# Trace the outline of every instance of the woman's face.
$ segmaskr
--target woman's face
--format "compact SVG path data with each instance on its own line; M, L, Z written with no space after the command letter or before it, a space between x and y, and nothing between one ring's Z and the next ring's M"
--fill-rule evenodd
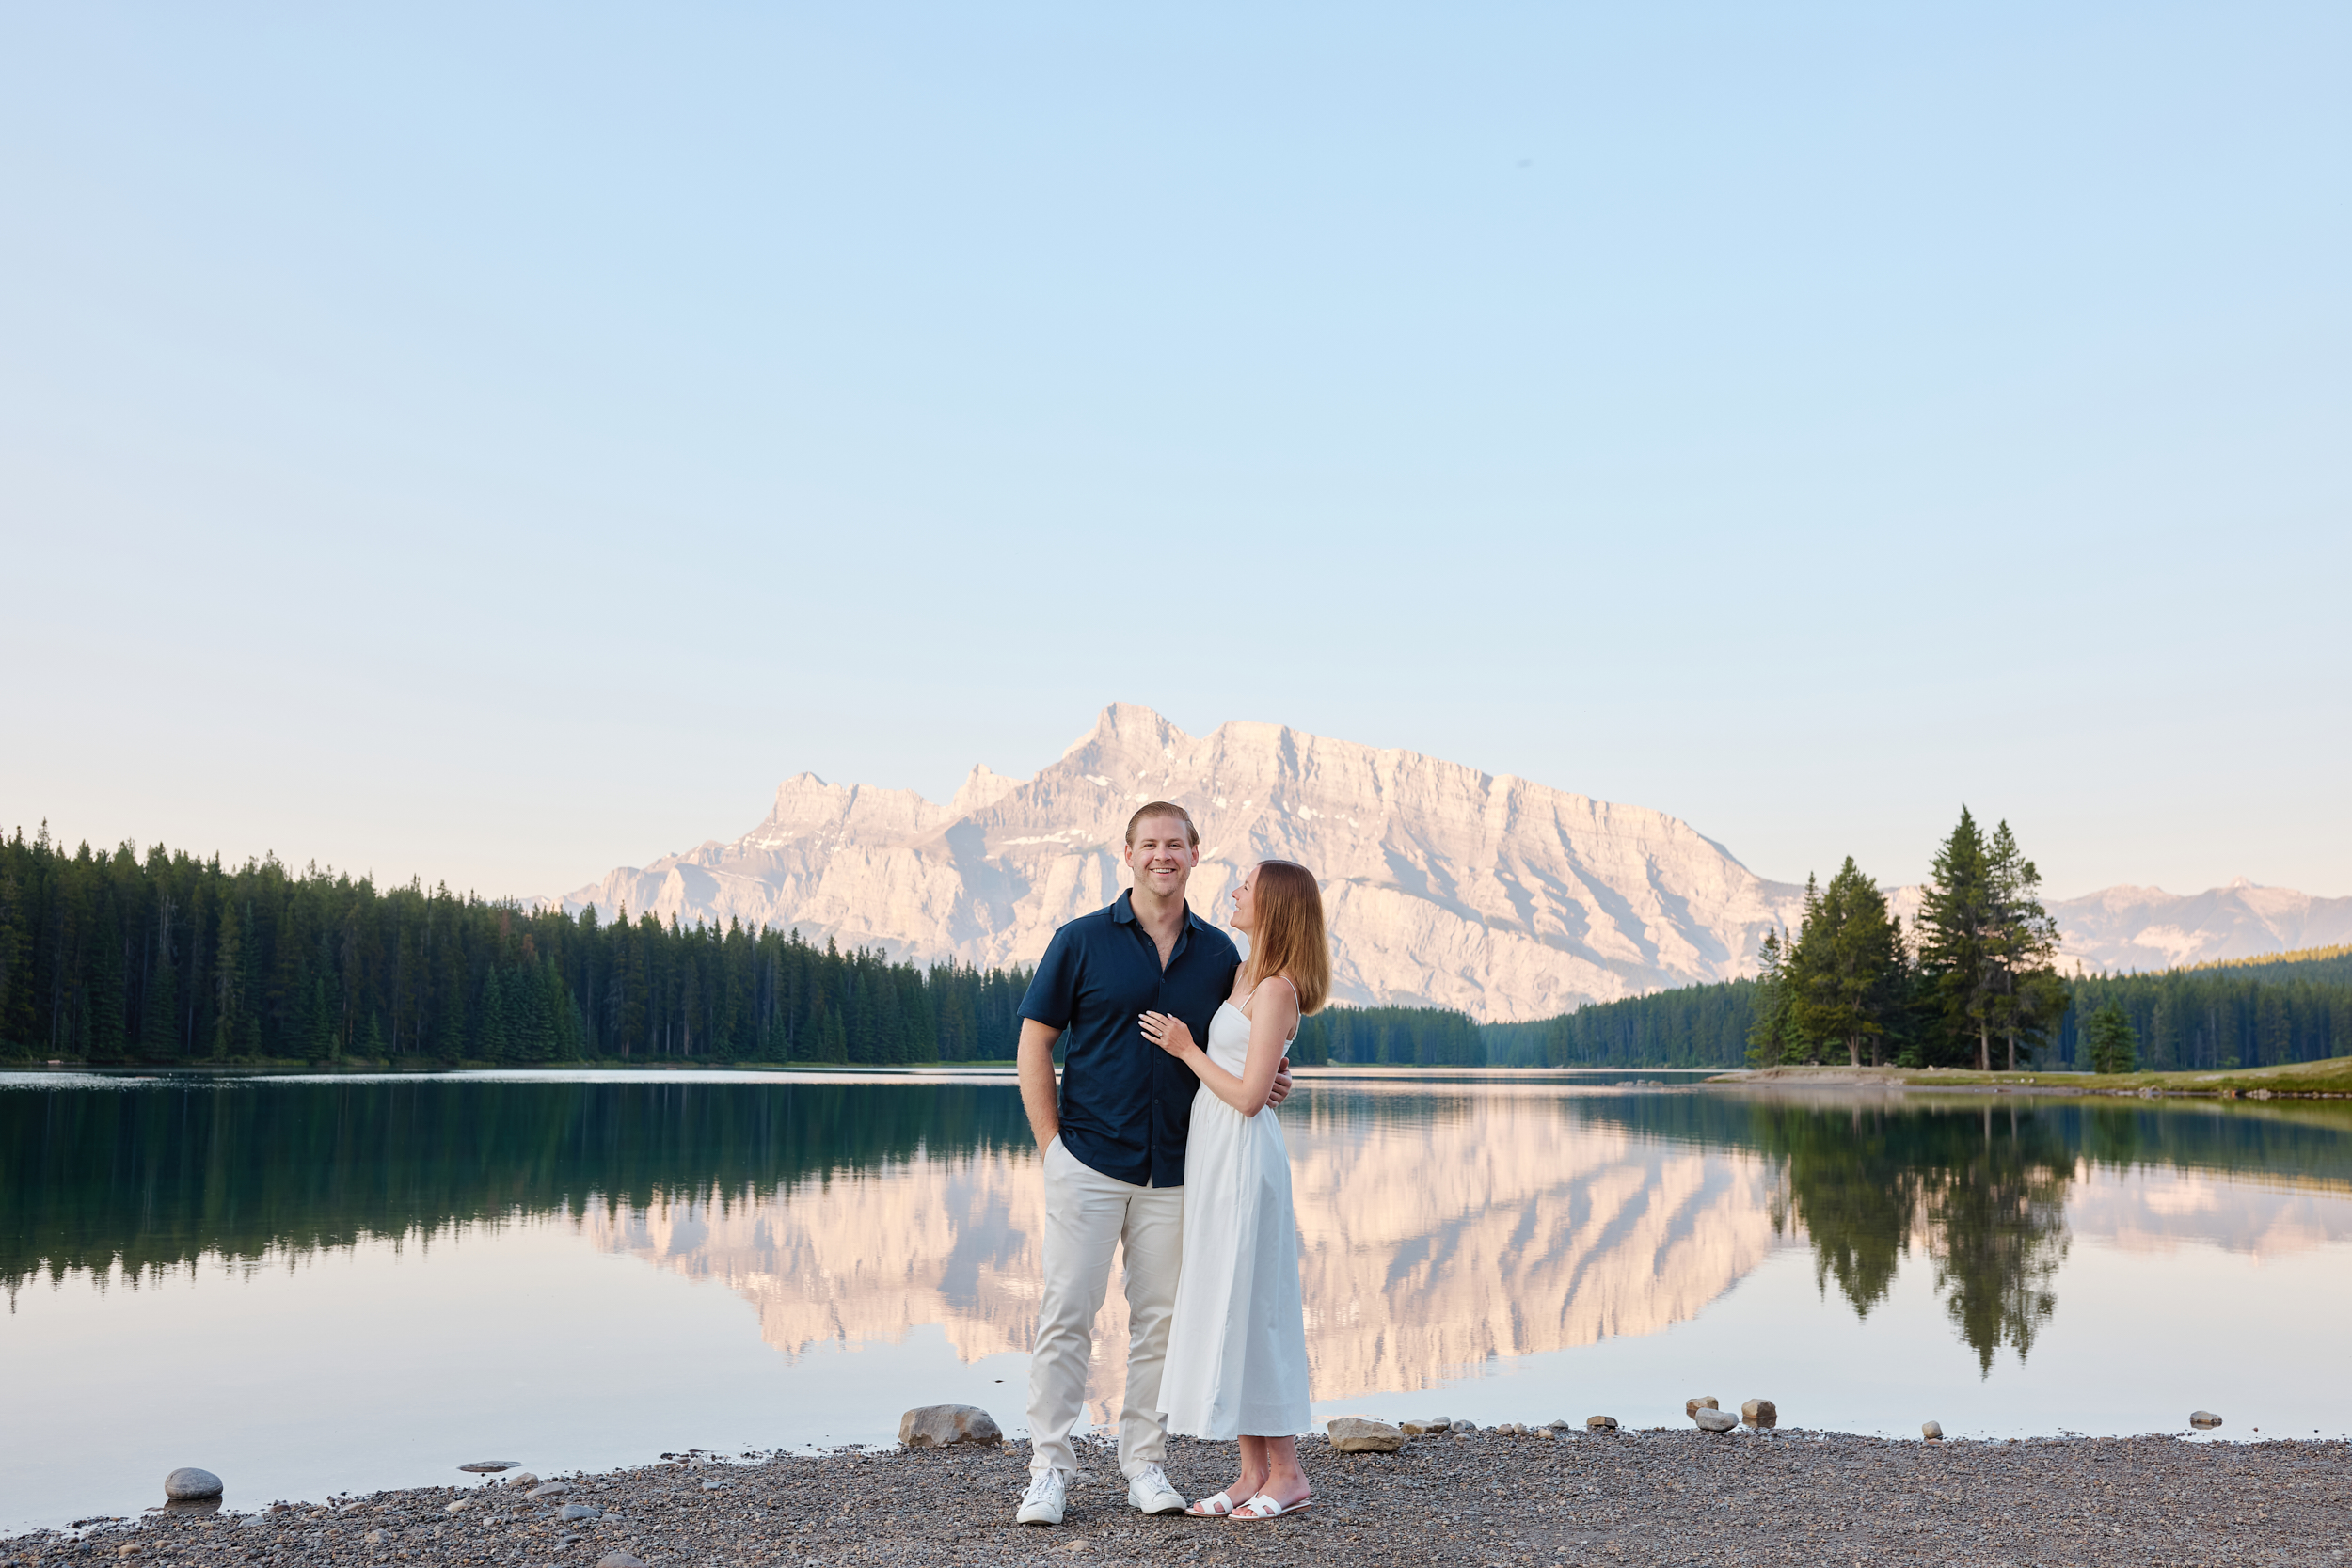
M1231 895L1234 907L1231 924L1234 929L1247 932L1253 928L1254 884L1258 869L1253 865Z

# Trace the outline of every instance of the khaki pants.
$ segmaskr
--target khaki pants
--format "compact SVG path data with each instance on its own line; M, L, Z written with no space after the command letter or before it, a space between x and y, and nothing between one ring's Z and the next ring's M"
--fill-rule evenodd
M1184 1189L1138 1187L1095 1172L1065 1149L1057 1136L1044 1154L1045 1216L1042 1243L1043 1288L1033 1355L1027 1413L1032 1441L1031 1472L1077 1469L1070 1436L1084 1415L1093 1322L1105 1298L1114 1250L1123 1243L1130 1338L1120 1432L1120 1463L1125 1476L1165 1459L1165 1428L1157 1405L1181 1261Z

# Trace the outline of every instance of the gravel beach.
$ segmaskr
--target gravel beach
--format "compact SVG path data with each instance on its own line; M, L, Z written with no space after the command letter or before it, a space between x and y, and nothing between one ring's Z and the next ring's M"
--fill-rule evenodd
M0 1540L0 1568L40 1568L135 1560L140 1568L202 1568L208 1564L595 1564L623 1553L655 1568L1129 1561L1357 1563L1441 1560L1479 1564L1846 1561L1891 1559L1931 1563L2322 1562L2344 1559L2352 1526L2345 1442L2198 1442L2166 1437L1930 1443L1792 1432L1712 1435L1685 1429L1598 1434L1456 1432L1415 1439L1399 1454L1340 1454L1319 1438L1301 1444L1317 1506L1263 1525L1139 1515L1126 1506L1112 1450L1089 1444L1063 1527L1022 1528L1011 1520L1027 1465L1025 1445L687 1461L565 1480L568 1489L536 1497L495 1481L386 1493L250 1514L176 1513ZM1188 1496L1223 1484L1230 1449L1179 1441L1168 1468Z

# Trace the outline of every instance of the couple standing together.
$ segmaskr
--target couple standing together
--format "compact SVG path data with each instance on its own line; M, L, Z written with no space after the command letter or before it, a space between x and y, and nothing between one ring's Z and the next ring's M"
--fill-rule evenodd
M1290 1091L1286 1056L1301 1018L1323 1005L1330 968L1319 892L1311 873L1289 862L1261 862L1233 893L1232 927L1251 939L1247 962L1225 934L1190 912L1184 892L1199 857L1199 833L1183 807L1154 800L1129 820L1124 856L1135 885L1108 908L1062 926L1041 961L1020 1008L1019 1082L1044 1170L1043 1289L1030 1379L1031 1481L1016 1514L1022 1524L1058 1525L1075 1459L1071 1435L1083 1417L1093 1321L1105 1297L1114 1251L1122 1248L1131 1332L1118 1448L1131 1504L1142 1512L1265 1520L1308 1506L1310 1492L1295 1442L1311 1417L1296 1236L1286 1148L1273 1110ZM1239 1471L1231 1485L1188 1506L1163 1470L1168 1432L1240 1443ZM1052 1055L1057 1040L1067 1046L1057 1094Z

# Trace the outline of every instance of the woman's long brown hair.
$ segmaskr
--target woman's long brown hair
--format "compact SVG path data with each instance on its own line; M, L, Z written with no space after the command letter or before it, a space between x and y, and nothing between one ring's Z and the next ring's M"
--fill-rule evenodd
M1252 986L1274 974L1286 974L1295 988L1302 1017L1321 1009L1329 990L1330 959L1321 896L1316 879L1305 867L1286 861L1269 860L1258 863L1252 896L1255 929L1250 932L1249 978Z

